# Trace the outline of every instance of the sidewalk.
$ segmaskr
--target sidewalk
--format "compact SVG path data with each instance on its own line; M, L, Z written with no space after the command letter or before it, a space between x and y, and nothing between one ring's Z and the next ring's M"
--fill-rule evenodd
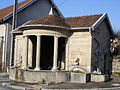
M52 83L46 84L38 84L22 83L9 80L8 75L9 74L4 73L0 73L0 85L5 88L9 88L9 90L49 90L47 89L52 90L59 90L57 89L61 90L65 90L65 89L69 90L73 89L82 90L120 90L120 77L114 77L114 79L108 82L94 83L81 84L73 83L62 83L56 84Z

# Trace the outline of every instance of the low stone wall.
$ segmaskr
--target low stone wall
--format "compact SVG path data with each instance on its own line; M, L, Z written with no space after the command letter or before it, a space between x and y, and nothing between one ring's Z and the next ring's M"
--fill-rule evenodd
M10 69L10 72L9 77L12 81L13 80L21 82L37 83L49 83L56 82L54 83L69 82L70 80L70 72L66 72L58 71L54 72L50 71L35 71L31 70L27 71L19 69Z
M14 69L10 69L9 79L10 78L12 80L20 82L24 82L35 83L54 83L52 82L58 83L65 82L80 83L85 83L90 82L90 78L91 78L90 74L78 73L73 72L61 71L54 71L56 72L50 71L36 71L30 70Z
M113 74L115 72L120 72L120 59L113 59L112 66L112 70Z
M45 83L43 84L50 83L58 83L67 82L71 83L69 82L74 83L85 83L93 81L94 82L99 82L108 81L110 78L110 76L101 75L97 75L81 73L74 72L60 71L38 71L30 70L14 69L10 69L9 78L12 80L20 82L36 83Z
M91 74L78 73L71 72L71 82L74 83L86 83L91 81Z
M109 81L110 79L110 75L103 75L91 74L91 82L100 82Z

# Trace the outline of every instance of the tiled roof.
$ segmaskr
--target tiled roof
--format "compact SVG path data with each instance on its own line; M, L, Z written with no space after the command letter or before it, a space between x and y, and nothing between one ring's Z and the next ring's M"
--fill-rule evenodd
M50 25L59 26L65 27L69 27L69 25L65 23L65 22L64 18L63 18L59 16L47 15L49 16L46 16L42 18L35 20L33 20L27 23L27 25L36 24Z
M93 25L102 15L103 14L98 14L94 15L89 15L85 16L73 17L69 17L65 18L66 23L72 27L72 28L77 27L89 27Z
M13 12L13 5L10 6L2 9L0 9L0 19L1 19ZM18 4L18 8L19 8L27 4L33 0L26 0L24 1L23 1L19 3Z
M66 27L73 27L71 28L80 27L89 27L93 25L102 15L103 14L97 14L95 15L89 15L85 16L71 17L62 18L58 16L49 15L45 17L35 20L31 21L28 23L27 24L27 25L34 24L39 24L48 25L52 25Z

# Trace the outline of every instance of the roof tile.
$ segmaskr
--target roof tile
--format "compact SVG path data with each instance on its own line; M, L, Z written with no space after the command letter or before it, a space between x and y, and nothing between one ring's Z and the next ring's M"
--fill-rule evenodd
M27 25L33 24L37 24L50 25L58 26L67 27L71 27L66 23L65 22L64 18L63 18L59 16L47 15L49 16L46 16L42 18L36 19L38 20L33 20L27 23Z
M42 18L36 19L38 20L33 20L26 24L28 25L32 24L36 24L51 25L60 26L65 27L69 27L73 28L78 27L89 27L93 25L103 14L97 14L95 15L89 15L85 16L71 17L62 18L58 16L49 15Z
M102 15L103 14L98 14L94 15L90 15L84 16L73 17L69 17L65 18L66 23L72 27L72 28L77 27L89 27L93 25Z
M13 5L10 6L2 9L0 9L0 19L1 19L13 12ZM18 8L20 8L25 5L32 1L33 0L26 0L24 1L23 1L19 3L18 4Z

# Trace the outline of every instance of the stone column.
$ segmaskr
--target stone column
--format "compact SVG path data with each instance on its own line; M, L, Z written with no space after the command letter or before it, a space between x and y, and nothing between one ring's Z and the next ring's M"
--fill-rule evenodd
M57 71L57 64L58 52L58 37L54 36L54 51L53 62L53 66L52 71Z
M69 58L69 38L66 38L66 42L65 55L65 70L68 71L69 69L69 60L68 62Z
M28 36L25 36L24 51L24 58L22 62L23 66L22 69L28 69L27 65L28 61Z
M14 61L14 65L13 65L14 67L17 63L16 64L17 57L17 53L18 43L18 39L16 37L15 42L15 48Z
M29 67L32 67L32 62L33 62L32 58L33 54L32 56L33 52L33 44L31 39L29 39L28 42L29 42L28 49L28 63Z
M40 56L41 44L41 36L37 36L37 46L36 50L37 48L36 53L36 66L34 70L39 71L40 69Z

